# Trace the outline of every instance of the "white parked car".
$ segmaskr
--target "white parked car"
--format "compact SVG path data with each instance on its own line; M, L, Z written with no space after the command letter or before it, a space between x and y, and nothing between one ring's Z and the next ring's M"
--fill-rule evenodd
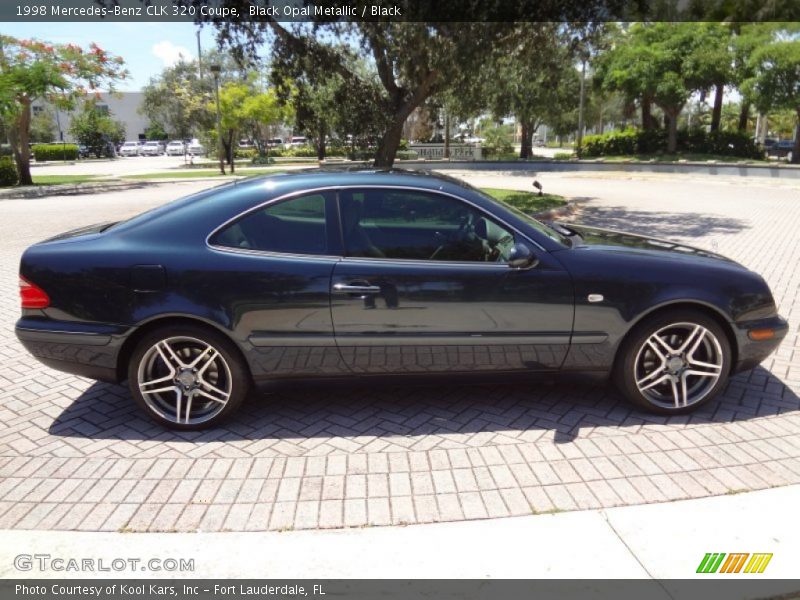
M292 137L289 145L292 147L300 147L308 145L308 141L307 137L301 136Z
M165 148L164 143L159 141L149 141L145 142L140 151L141 155L146 156L159 156L164 154Z
M137 141L125 141L120 148L119 153L122 156L138 156L140 152L140 143Z
M188 154L195 156L201 155L205 155L206 151L205 147L196 139L192 139L187 148Z
M175 140L168 143L166 147L166 154L170 156L175 156L184 154L186 150L185 144L181 141Z

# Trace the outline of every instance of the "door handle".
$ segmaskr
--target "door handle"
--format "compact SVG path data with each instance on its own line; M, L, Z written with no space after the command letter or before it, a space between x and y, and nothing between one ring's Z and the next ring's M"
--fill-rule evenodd
M350 294L378 294L381 290L379 286L337 283L333 285L333 290L334 292Z

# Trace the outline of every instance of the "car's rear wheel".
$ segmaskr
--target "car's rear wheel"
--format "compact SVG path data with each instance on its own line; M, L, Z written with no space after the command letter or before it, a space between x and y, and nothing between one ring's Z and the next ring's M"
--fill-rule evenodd
M230 341L220 334L200 327L188 326L170 326L155 331L143 337L134 350L128 368L129 387L136 403L154 420L166 427L184 430L196 430L216 426L236 411L249 391L249 377L238 352Z
M690 412L711 401L726 386L731 362L730 344L724 330L716 321L700 311L686 309L666 311L653 316L637 326L623 343L615 365L614 378L616 385L627 398L636 404L658 414L681 414Z

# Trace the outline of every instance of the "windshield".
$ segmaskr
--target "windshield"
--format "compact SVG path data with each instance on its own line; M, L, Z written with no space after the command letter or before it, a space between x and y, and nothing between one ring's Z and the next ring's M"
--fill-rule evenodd
M463 184L477 193L493 202L502 204L502 206L520 218L533 227L538 231L549 238L565 246L571 247L572 245L570 240L553 229L524 212L508 204L498 201L480 190L468 184Z

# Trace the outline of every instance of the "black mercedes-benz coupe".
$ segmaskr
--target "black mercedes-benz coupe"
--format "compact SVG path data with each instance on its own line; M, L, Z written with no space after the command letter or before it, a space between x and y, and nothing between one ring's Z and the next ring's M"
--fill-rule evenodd
M754 367L776 348L787 329L761 276L722 256L674 242L574 225L545 225L454 179L404 171L316 170L231 183L175 201L125 221L82 228L33 245L23 255L20 268L22 315L16 326L17 337L36 358L53 368L105 381L128 381L134 400L156 421L171 428L196 429L215 425L235 411L252 387L283 379L435 374L579 372L610 374L623 394L637 405L661 414L682 414L711 400L725 385L730 374Z

